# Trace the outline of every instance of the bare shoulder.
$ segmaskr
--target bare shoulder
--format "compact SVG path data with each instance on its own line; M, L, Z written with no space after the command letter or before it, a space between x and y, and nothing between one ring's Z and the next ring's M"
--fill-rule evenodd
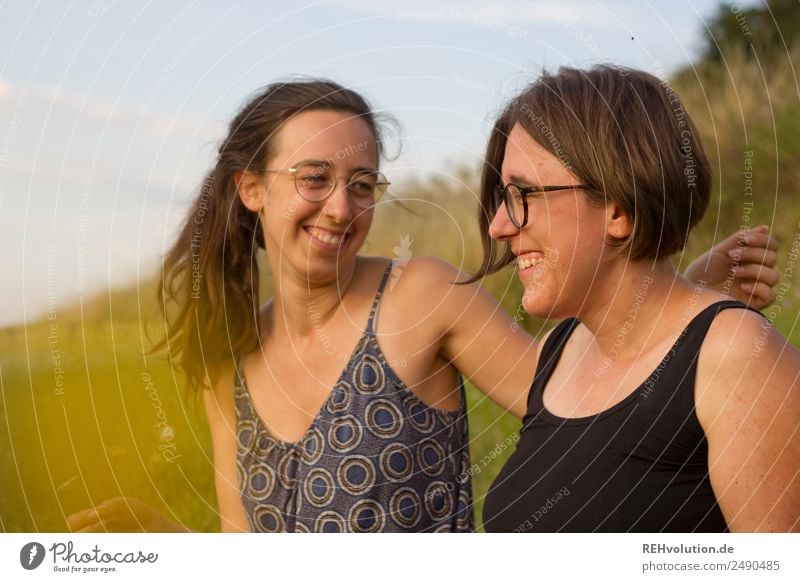
M445 261L434 257L419 257L406 260L393 262L390 277L390 288L392 293L404 300L404 304L408 305L411 309L417 308L428 309L432 307L448 308L444 300L450 303L460 297L475 293L475 285L457 285L456 283L466 280L467 276Z
M434 286L439 287L446 288L454 283L461 281L466 280L467 276L446 261L435 257L417 257L406 260L393 262L393 269L397 270L404 276L408 278L409 282L418 283L427 282Z
M708 442L708 461L710 480L720 506L731 531L763 531L784 532L800 528L800 481L795 471L800 464L800 442L797 438L800 415L800 354L772 325L770 321L753 312L739 309L730 309L719 313L713 322L699 355L695 388L696 412Z
M780 400L798 391L798 374L800 370L800 353L777 331L769 320L761 315L745 309L728 309L718 314L710 327L699 355L696 390L699 414L705 412L714 416L723 408L728 409L737 402L746 407L752 405L755 400L769 398Z
M742 309L727 309L717 314L708 331L701 353L701 359L711 364L732 366L737 369L758 364L762 366L776 360L782 353L794 351L790 343L778 332L767 318L750 310Z

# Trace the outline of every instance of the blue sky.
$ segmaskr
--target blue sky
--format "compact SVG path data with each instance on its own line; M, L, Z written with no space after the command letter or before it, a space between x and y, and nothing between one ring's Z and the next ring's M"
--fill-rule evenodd
M642 1L620 0L568 1L447 1L443 2L340 0L311 2L135 1L131 0L21 1L0 2L0 240L7 279L0 288L0 325L39 318L50 302L60 308L112 286L121 286L154 269L211 158L226 122L252 91L273 80L299 74L328 77L363 92L379 110L391 112L401 123L401 156L386 167L391 179L452 170L457 164L477 164L489 124L503 102L545 67L613 61L664 76L694 59L700 47L704 20L714 13L719 2L710 0Z

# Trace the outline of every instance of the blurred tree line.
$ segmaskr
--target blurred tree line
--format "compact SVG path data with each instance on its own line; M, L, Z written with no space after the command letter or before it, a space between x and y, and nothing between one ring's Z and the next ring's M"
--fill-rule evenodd
M715 15L707 25L705 33L702 60L719 64L724 61L724 52L736 46L748 50L752 59L757 57L763 62L769 62L784 55L797 42L800 29L800 3L796 0L768 0L759 6L743 8L734 2L727 1L719 6Z
M800 250L800 201L797 194L800 187L800 84L797 79L800 59L800 3L796 0L771 0L753 7L743 8L734 2L722 2L712 19L705 23L704 37L700 58L674 75L670 81L696 123L710 160L714 179L711 203L702 224L694 230L685 259L696 255L732 229L768 224L782 245L778 265L782 277L778 289L782 316L775 322L780 330L798 345L797 313L800 302L800 281L794 265Z

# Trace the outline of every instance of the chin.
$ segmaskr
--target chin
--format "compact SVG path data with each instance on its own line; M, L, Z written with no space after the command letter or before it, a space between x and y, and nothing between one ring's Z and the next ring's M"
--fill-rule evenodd
M562 319L576 315L574 311L565 306L559 302L556 295L547 294L540 291L523 296L522 305L526 313L535 318L549 320Z
M352 266L355 260L354 256L348 253L346 256L342 255L331 257L307 257L305 265L308 272L308 277L311 282L318 283L326 283L331 282L339 277Z
M527 314L540 319L547 319L552 317L553 303L544 299L539 292L536 296L524 295L521 302L524 309Z

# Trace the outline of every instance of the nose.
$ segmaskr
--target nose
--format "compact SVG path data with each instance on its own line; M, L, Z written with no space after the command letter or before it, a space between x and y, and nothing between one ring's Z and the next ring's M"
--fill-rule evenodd
M519 233L519 229L511 222L505 203L503 201L497 209L493 218L489 226L489 234L492 239L497 240L503 240L511 237Z
M324 210L325 214L338 224L349 222L353 219L353 215L352 204L348 190L346 180L337 180L334 190L325 201Z

